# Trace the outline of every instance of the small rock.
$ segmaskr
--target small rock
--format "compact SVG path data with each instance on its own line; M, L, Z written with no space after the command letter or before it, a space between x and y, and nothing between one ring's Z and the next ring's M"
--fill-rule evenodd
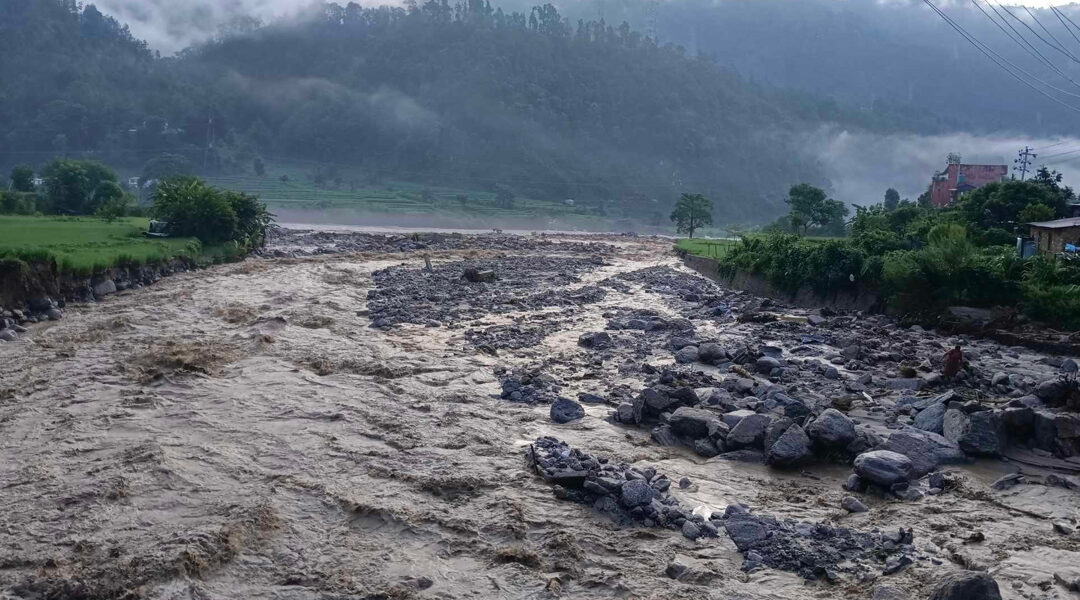
M894 554L887 558L883 574L888 575L894 574L910 564L913 564L914 560L910 556L903 554L898 555Z
M11 329L2 329L0 332L0 340L11 342L17 340L17 336L15 332Z
M587 332L578 337L578 344L586 348L601 349L605 349L611 347L612 343L612 337L606 332Z
M680 479L679 484L678 484L680 489L684 489L689 488L691 484L691 480L686 477L684 477Z
M1052 524L1054 531L1058 533L1066 536L1071 535L1073 531L1073 527L1069 524L1063 521L1054 521Z
M653 428L651 432L651 436L659 445L672 447L679 445L679 440L672 431L669 425L662 424Z
M691 520L686 520L682 527L682 533L687 539L694 540L698 539L702 534L700 527Z
M850 513L859 513L868 512L868 508L861 501L854 497L850 496L845 496L841 502L841 507Z

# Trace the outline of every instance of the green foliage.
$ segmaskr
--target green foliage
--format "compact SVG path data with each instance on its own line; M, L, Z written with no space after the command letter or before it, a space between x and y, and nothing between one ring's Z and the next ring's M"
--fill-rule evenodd
M39 205L40 198L37 194L28 192L0 191L0 214L17 215L32 215L39 212Z
M1024 221L1019 217L1022 210L1041 210L1027 207L1031 205L1043 205L1056 217L1064 214L1066 203L1063 195L1054 191L1049 185L1033 181L1011 181L989 184L963 195L956 203L956 209L962 216L965 221L975 227L986 229L996 228L1016 233L1024 233Z
M92 214L96 211L98 203L95 196L96 191L104 184L116 184L117 176L109 167L95 161L88 161L64 159L58 159L49 163L43 170L43 176L46 181L47 195L51 210L58 214L79 215ZM112 186L105 185L102 189L112 194Z
M842 233L842 229L844 218L849 212L846 206L838 200L828 199L823 190L808 184L804 183L791 186L786 202L789 207L788 221L794 233L805 235L811 227L826 229L832 227L831 233Z
M274 220L273 215L269 213L265 205L253 196L242 193L231 192L223 192L236 217L236 225L235 232L230 239L243 249L252 249L262 247L265 243L266 232Z
M670 216L671 221L675 223L677 233L687 233L691 239L695 231L704 226L712 224L712 218L713 202L701 194L683 193Z
M864 252L847 240L815 240L780 234L776 235L745 237L722 258L720 267L722 272L732 275L741 269L764 277L779 289L793 294L805 286L822 295L839 290L852 289L866 277L874 279L876 274L869 270L870 265Z
M900 196L898 191L892 188L888 188L885 193L883 206L886 211L893 211L899 206L900 200Z
M1018 212L1018 219L1021 224L1053 220L1056 215L1054 209L1046 204L1036 203L1030 203Z
M184 237L197 237L205 243L219 243L233 239L237 232L237 216L230 202L225 195L196 178L181 177L162 181L157 186L153 195L152 215L157 219L168 222L170 235Z
M95 215L110 223L128 215L129 198L120 190L119 194L108 193L100 202Z
M231 242L241 249L250 249L264 245L267 230L274 218L257 198L243 193L219 190L196 178L181 177L163 180L157 186L153 195L152 215L157 219L168 222L170 236L195 237L207 244Z
M12 183L12 190L16 192L34 192L33 171L32 167L25 165L20 165L13 168L10 176Z

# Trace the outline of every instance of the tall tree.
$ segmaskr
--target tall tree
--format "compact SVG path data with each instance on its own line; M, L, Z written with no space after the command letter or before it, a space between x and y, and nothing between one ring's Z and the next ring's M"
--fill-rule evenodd
M694 232L703 226L712 224L712 216L713 202L701 194L683 193L677 203L669 218L675 223L677 233L687 233L689 237L693 238Z
M847 207L840 201L828 198L823 190L808 184L803 183L791 187L786 202L790 209L789 218L795 233L806 234L810 227L817 227L824 228L838 225L848 213Z
M884 200L884 208L888 211L893 211L898 207L900 200L900 196L898 191L892 188L888 188L885 193Z
M34 192L33 170L30 166L24 165L20 165L13 168L11 173L12 189L18 192Z

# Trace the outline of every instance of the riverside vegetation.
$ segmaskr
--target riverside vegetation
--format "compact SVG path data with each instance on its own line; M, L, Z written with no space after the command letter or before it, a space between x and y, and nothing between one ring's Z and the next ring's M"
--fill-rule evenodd
M1029 318L1071 329L1080 328L1080 261L1045 254L1022 260L1016 253L1016 237L1027 233L1027 222L1064 217L1068 203L1076 198L1072 189L1061 184L1061 175L1042 169L1033 180L994 183L964 195L949 208L933 208L926 201L887 203L857 208L854 217L846 224L847 238L813 239L781 231L745 236L718 253L712 248L686 244L681 247L692 253L717 258L721 275L732 276L740 271L762 276L779 289L790 294L807 287L822 297L836 292L864 290L881 293L889 309L909 319L922 320L934 319L950 306L1015 307Z

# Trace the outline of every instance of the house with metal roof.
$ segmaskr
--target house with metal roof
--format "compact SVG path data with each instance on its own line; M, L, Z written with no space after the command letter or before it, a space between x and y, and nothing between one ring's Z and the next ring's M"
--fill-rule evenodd
M1031 237L1035 240L1037 251L1045 253L1059 253L1064 251L1066 244L1080 246L1080 216L1049 221L1029 223Z

